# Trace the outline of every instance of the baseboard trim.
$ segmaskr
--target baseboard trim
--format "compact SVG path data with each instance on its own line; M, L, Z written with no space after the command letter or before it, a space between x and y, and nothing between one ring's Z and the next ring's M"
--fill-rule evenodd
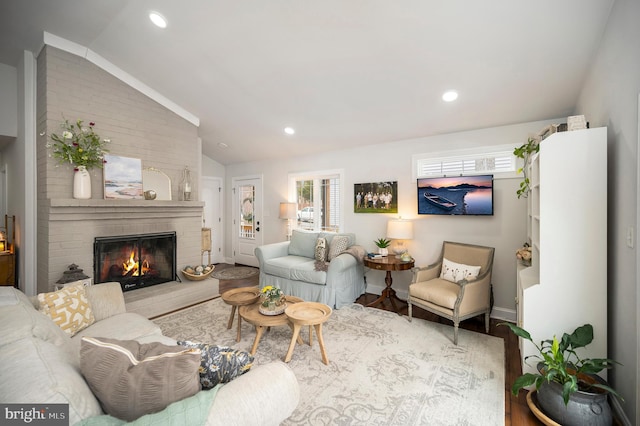
M387 287L386 286L382 286L369 284L367 282L366 288L366 292L369 293L377 295L381 295L383 290ZM408 296L408 291L406 290L396 290L397 296L401 299L406 300Z
M626 426L633 426L623 409L620 400L616 397L610 393L609 397L609 401L614 414L614 418L619 421L621 425Z
M517 321L517 315L516 310L499 307L494 306L491 313L491 318L502 320L514 323Z

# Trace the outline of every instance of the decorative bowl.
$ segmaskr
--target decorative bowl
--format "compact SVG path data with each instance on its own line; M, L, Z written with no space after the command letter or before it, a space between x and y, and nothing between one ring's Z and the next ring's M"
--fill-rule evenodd
M208 278L215 268L215 265L201 265L204 269L202 273L196 273L194 268L189 267L184 269L181 271L184 277L188 280L195 281L199 281ZM208 271L207 268L211 268ZM188 268L191 271L187 271Z
M287 305L288 304L284 303L283 304L279 306L274 310L270 310L267 308L260 305L258 309L260 313L264 315L271 316L279 315L285 312Z

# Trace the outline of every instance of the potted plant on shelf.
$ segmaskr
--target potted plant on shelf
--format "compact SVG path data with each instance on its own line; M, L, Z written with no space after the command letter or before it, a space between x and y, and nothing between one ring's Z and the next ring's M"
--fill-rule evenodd
M586 346L593 341L593 328L589 323L576 328L572 334L564 333L560 341L556 338L541 341L540 345L535 344L527 331L511 323L500 323L507 326L519 337L530 341L538 349L538 354L525 357L525 361L530 358L539 360L537 366L538 374L526 373L516 379L512 386L512 394L517 395L520 389L535 385L537 393L537 400L544 414L563 425L612 425L612 415L607 399L609 393L620 397L597 373L613 367L616 362L610 359L598 358L581 358L575 350ZM530 394L527 399L530 406L532 405Z
M379 238L379 239L374 241L374 242L378 248L379 255L386 256L388 255L388 248L391 242L391 240L384 238Z
M530 191L530 180L528 174L528 168L531 156L540 150L539 140L531 137L529 137L526 143L514 149L513 155L524 160L523 166L516 171L523 174L523 180L520 184L517 194L518 198L527 197Z

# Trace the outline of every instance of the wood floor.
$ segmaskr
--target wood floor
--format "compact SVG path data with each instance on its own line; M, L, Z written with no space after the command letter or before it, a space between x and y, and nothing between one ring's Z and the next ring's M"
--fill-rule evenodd
M510 385L521 373L520 358L517 338L504 326L497 326L499 321L491 320L490 327L490 335L504 339L505 345L505 426L535 426L543 424L530 411L526 402L526 392L522 391L517 397L512 395L510 391ZM258 285L258 276L245 280L220 280L220 294L233 288ZM476 332L484 333L484 319L480 317L464 321L460 324L460 328ZM449 321L416 307L413 310L413 317L451 325L453 324ZM364 305L372 302L379 296L367 293L362 296L355 302ZM387 300L383 305L377 307L388 310L393 310ZM400 313L407 316L407 307L403 302ZM220 269L234 265L218 264L215 269ZM453 337L453 327L451 331Z

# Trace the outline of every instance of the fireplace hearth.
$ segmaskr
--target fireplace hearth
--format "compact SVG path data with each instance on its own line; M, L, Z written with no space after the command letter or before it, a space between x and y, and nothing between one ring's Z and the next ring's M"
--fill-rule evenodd
M96 237L94 241L94 279L96 284L107 282L120 282L123 292L159 284L175 280L176 276L176 232L171 232L161 233L100 237Z

